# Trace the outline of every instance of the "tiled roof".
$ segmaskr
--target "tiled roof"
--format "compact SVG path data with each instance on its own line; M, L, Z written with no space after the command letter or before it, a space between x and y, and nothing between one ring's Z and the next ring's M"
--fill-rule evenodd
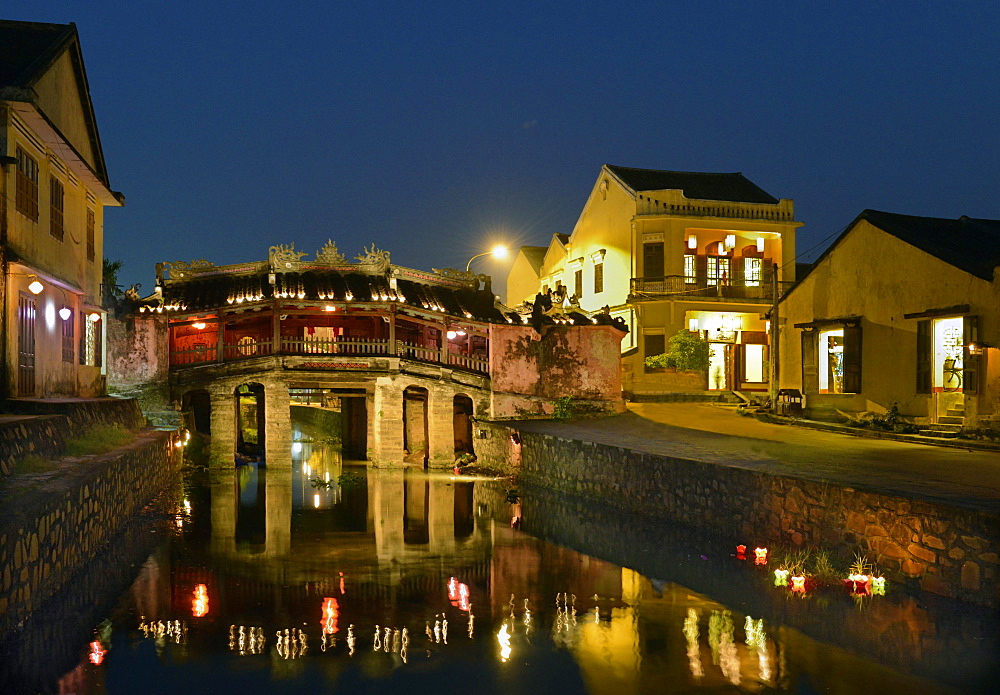
M994 280L994 270L1000 263L1000 220L977 219L964 216L954 219L912 216L867 209L854 222L863 219L889 234L964 271L989 281Z
M268 283L268 272L237 275L200 275L188 280L169 282L163 288L163 305L184 307L183 311L196 312L273 299L276 293L286 295L287 301L386 302L394 301L420 309L433 310L459 318L490 322L508 322L497 306L491 288L478 289L418 282L406 279L397 279L397 289L393 291L385 275L331 270L277 273L275 286Z
M74 24L69 25L0 20L0 86L14 86L19 87L30 86L35 80L51 63L59 53L66 41L77 32Z
M691 199L755 203L778 204L778 200L754 184L740 173L717 173L683 172L632 168L607 164L606 168L619 178L623 183L634 191L681 190L686 198Z

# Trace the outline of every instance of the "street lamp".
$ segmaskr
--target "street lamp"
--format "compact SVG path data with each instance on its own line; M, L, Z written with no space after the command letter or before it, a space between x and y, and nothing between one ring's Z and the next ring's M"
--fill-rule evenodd
M470 272L471 264L474 259L488 255L492 255L494 258L501 259L506 257L508 253L508 248L504 245L500 244L495 246L489 251L478 254L469 259L467 265L466 272Z

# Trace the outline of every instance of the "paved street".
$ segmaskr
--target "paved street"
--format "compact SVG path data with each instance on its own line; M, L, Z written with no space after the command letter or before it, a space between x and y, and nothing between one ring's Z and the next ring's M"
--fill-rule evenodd
M633 449L637 451L699 460L872 490L919 499L936 500L974 509L1000 512L1000 453L867 438L788 425L766 423L739 415L732 409L704 403L629 403L629 412L620 416L564 422L530 421L519 423L520 429Z

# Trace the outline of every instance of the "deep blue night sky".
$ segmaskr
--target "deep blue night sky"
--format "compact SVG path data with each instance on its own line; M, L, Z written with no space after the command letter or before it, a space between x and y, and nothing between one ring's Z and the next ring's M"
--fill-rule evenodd
M3 18L77 24L113 188L126 193L127 207L107 210L105 256L125 262L121 280L152 290L155 262L204 258L220 264L264 259L271 244L292 242L311 254L331 237L349 258L373 242L401 265L419 268L460 266L496 239L545 245L554 232L570 232L603 163L691 171L740 171L776 197L793 198L801 222L799 253L814 259L809 249L841 229L866 207L916 215L1000 217L998 115L1000 111L1000 2L875 2L842 4L805 2L619 3L565 2L446 3L197 1L139 2L4 0ZM485 259L478 268L502 278L507 268Z

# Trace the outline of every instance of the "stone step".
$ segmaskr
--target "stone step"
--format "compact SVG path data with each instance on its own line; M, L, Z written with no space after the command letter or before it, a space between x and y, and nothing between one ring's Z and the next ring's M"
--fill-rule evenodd
M938 418L938 424L949 425L953 425L962 426L964 423L964 416L956 416L948 415L944 416Z
M703 392L656 392L634 393L630 399L634 402L706 402L739 404L744 401L730 391L705 391Z
M920 435L924 436L942 438L957 438L959 432L948 430L926 429L919 430Z

